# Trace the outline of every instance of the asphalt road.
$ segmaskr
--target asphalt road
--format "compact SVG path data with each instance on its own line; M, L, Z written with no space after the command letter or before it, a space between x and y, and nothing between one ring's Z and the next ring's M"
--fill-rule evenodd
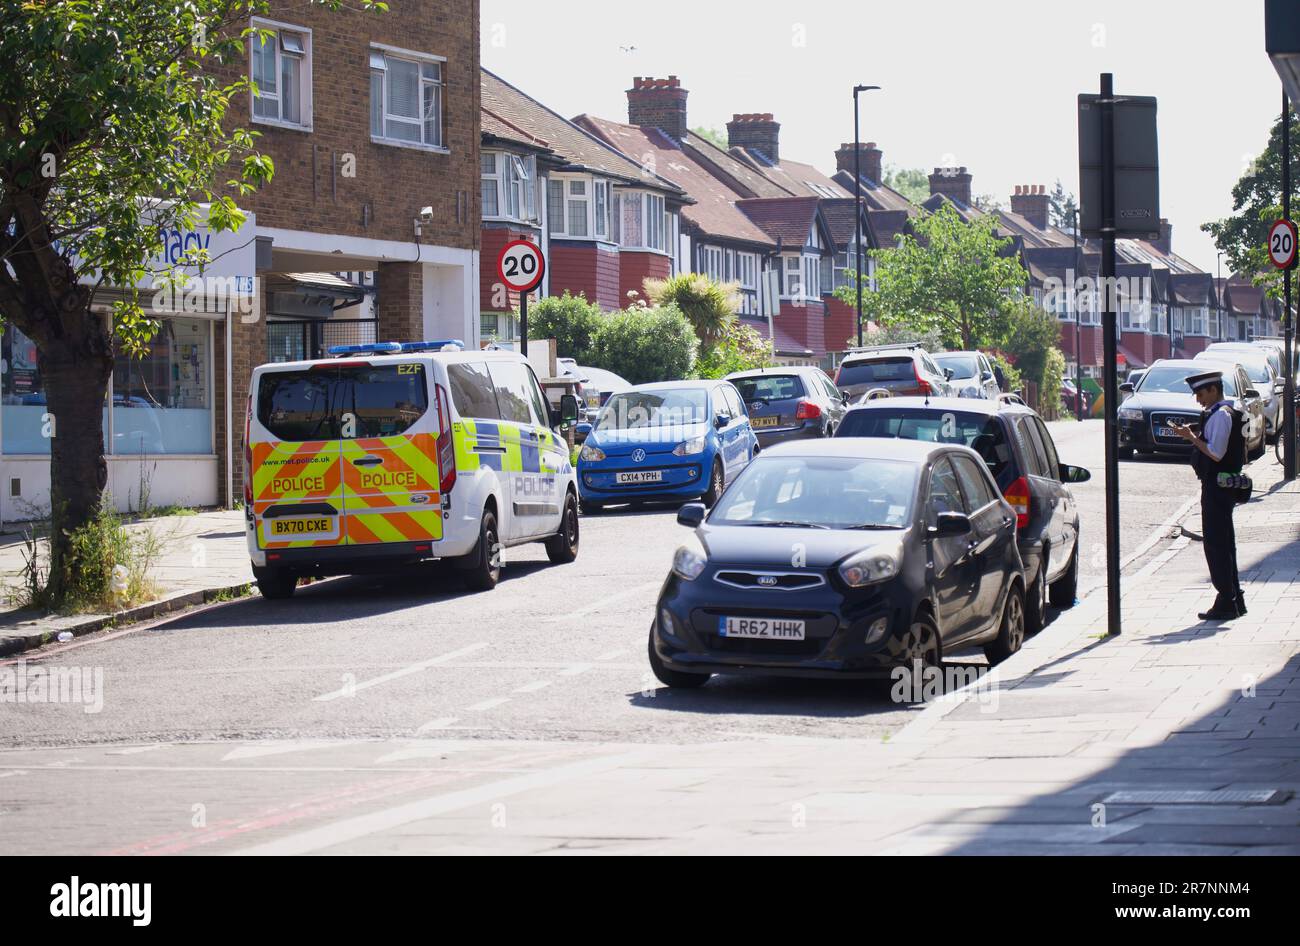
M552 567L539 546L507 551L503 581L493 593L466 593L449 570L434 568L381 580L345 577L302 587L291 601L242 600L143 628L104 632L28 655L27 667L76 669L101 682L96 704L0 704L0 828L12 851L153 853L242 850L311 826L434 792L432 807L473 805L561 778L573 780L575 812L556 848L572 848L595 798L582 795L582 779L628 750L733 741L800 745L809 739L880 741L899 729L920 709L891 702L880 690L857 682L719 678L698 691L672 692L656 684L644 655L653 601L683 531L670 509L610 513L582 520L582 547L576 564ZM1190 471L1182 462L1138 461L1121 464L1122 552L1134 554L1196 490ZM1097 478L1074 488L1082 515L1084 589L1104 576L1101 423L1051 424L1062 460L1091 467ZM397 841L370 839L337 850L457 849L435 834ZM984 663L981 653L948 655L957 665ZM689 786L689 771L661 774Z

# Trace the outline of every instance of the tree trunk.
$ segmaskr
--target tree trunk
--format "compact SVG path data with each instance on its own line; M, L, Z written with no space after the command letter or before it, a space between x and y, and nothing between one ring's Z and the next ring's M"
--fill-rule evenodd
M104 449L102 413L114 361L104 345L104 351L75 350L80 347L61 342L41 351L40 371L47 401L46 430L51 436L51 553L48 595L55 606L63 602L69 578L78 565L71 554L70 535L95 516L108 477ZM90 347L98 348L107 338L92 338Z

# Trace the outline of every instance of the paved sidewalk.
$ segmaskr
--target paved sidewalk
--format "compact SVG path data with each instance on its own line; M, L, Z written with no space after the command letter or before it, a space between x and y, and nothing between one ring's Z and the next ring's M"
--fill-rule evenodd
M128 525L130 529L149 529L162 540L163 550L153 574L161 594L157 600L128 610L111 613L69 615L44 615L32 610L16 609L7 604L9 590L20 582L26 548L21 532L0 535L0 657L36 648L67 631L75 636L91 632L112 624L143 620L183 607L204 602L219 594L233 594L253 580L245 540L243 513L238 510L222 510L151 519Z

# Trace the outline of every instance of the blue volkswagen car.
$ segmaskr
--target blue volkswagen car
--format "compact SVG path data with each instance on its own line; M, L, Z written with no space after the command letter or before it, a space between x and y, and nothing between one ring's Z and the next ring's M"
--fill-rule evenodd
M678 381L638 385L607 399L578 457L578 480L583 513L597 513L610 504L700 499L712 506L730 481L750 462L759 447L737 388L727 381Z

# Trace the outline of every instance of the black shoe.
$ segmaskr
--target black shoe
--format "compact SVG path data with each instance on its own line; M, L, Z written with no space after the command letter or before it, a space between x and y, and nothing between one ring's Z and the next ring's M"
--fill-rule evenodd
M1217 605L1208 611L1198 613L1198 618L1203 621L1217 621L1234 619L1240 616L1235 606L1227 607L1221 607Z
M1247 610L1244 593L1239 593L1236 598L1235 601L1236 608L1239 616L1244 616L1247 614Z

